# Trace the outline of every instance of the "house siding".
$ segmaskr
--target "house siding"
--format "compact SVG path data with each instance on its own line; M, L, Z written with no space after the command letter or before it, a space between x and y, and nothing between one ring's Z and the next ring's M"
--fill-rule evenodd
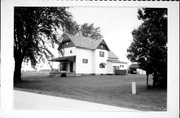
M67 47L63 49L64 55L64 57L69 56L75 56L76 54L76 47ZM76 72L76 61L74 61L73 64L73 72ZM70 72L70 63L67 63L67 72ZM59 67L58 67L60 71L60 65L65 62L59 62ZM71 50L72 53L70 53ZM76 60L76 59L75 58L75 60Z
M113 67L115 66L119 68L119 70L127 70L128 69L128 65L123 63L113 63L109 61L107 62L108 68L108 74L114 74L114 70Z
M107 63L108 55L108 51L107 50L97 49L96 49L94 53L95 63L94 64L95 68L94 71L95 69L95 74L107 74L107 65L108 67ZM106 63L105 68L101 68L99 67L100 63L105 63L105 65ZM99 53L101 52L99 51L103 51L104 53L104 57L100 57Z
M76 74L92 74L93 73L92 64L93 66L92 55L92 50L89 50L81 48L77 48L76 51ZM82 59L83 60L84 59L88 59L88 63L83 63Z
M92 73L95 74L96 72L96 64L95 66L96 62L96 51L94 49L92 52Z
M120 66L120 70L127 70L128 68L128 64L121 63L119 64Z
M67 47L69 48L64 48L64 56L75 56L76 54L76 47ZM69 52L72 51L72 53Z
M109 62L108 60L107 65L107 74L113 74L113 67L112 62Z

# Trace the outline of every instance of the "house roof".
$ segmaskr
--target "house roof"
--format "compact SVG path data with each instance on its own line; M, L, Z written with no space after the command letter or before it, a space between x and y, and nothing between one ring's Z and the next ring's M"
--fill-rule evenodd
M111 51L109 51L108 56L110 58L118 59L118 57Z
M118 63L127 64L127 62L125 62L119 61L119 59L117 55L116 55L111 51L109 51L108 56L108 60L106 60L114 63Z
M85 37L81 35L77 35L75 36L65 33L63 36L67 38L64 40L68 40L68 38L71 40L76 47L84 48L93 50L97 48L101 42L104 43L105 43L103 39L96 40L91 38Z
M117 60L119 59L108 59L107 61L114 63L128 64L126 63L128 62L124 62Z
M62 57L54 58L48 61L57 62L61 62L74 61L76 56L65 56L67 57Z
M107 61L114 63L119 63L121 62L117 59L108 59Z

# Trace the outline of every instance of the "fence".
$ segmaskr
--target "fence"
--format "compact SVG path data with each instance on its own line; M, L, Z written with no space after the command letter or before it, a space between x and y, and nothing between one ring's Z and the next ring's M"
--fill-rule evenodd
M126 75L127 74L127 70L115 70L115 75Z

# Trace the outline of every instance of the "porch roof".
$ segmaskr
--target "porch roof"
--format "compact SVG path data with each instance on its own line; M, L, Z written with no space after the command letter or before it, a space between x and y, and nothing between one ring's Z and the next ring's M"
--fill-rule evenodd
M48 61L57 62L70 62L75 61L75 57L77 56L65 56L67 57L62 57L54 58Z
M139 64L131 64L129 68L139 68Z
M128 62L124 62L117 60L119 59L108 59L107 61L114 63L128 64L126 63Z

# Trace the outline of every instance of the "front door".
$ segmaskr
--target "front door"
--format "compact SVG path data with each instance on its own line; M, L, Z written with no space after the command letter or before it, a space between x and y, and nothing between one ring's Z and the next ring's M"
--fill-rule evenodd
M61 69L59 70L63 71L67 71L67 63L61 63Z
M73 62L70 62L70 72L73 72Z

